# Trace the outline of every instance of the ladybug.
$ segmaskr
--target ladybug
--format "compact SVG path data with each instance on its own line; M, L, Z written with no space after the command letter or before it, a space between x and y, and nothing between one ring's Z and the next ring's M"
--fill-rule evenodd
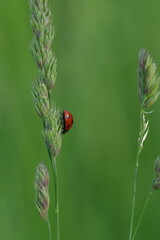
M73 124L73 117L71 113L65 110L63 112L63 116L62 121L63 125L62 134L64 134L70 130Z

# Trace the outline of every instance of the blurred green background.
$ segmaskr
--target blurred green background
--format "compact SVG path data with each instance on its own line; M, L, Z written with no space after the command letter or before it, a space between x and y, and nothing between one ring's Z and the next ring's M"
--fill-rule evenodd
M56 32L54 48L58 61L58 77L54 92L54 98L59 108L71 111L74 115L75 123L72 130L63 137L62 151L58 159L59 185L60 191L60 224L62 240L105 240L128 239L130 221L133 175L139 126L139 110L137 92L137 59L139 50L144 47L150 51L160 70L160 32L159 27L160 17L159 13L160 2L156 0L151 1L103 0L63 0L59 1L53 0L51 4L53 9ZM29 20L30 14L27 0L0 0L0 158L0 240L41 240L48 239L47 225L40 217L34 205L34 197L33 184L36 165L43 159L51 172L50 164L41 133L42 125L34 109L31 94L31 87L37 73L36 65L30 53L29 45L32 35ZM160 152L160 101L153 106L154 112L150 117L150 130L141 158L138 191L136 218L142 207L153 177L153 161ZM136 239L142 240L159 239L160 231L160 192L156 192L152 197ZM51 203L50 216L53 232L54 228L53 215L54 196L51 192Z

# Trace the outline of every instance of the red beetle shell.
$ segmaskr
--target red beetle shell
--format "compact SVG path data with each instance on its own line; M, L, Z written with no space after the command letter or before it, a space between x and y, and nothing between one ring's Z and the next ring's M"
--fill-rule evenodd
M64 134L65 133L68 131L69 131L73 124L73 117L71 113L65 110L63 112L63 116L64 124L62 133Z

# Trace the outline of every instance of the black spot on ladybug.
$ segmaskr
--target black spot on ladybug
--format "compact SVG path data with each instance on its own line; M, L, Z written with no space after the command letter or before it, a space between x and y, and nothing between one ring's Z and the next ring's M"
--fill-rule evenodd
M68 129L70 126L71 125L67 125Z

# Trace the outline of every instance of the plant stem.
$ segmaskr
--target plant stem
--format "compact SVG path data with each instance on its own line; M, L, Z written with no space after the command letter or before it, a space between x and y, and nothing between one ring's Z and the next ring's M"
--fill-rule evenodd
M144 213L149 201L151 196L153 192L151 191L150 190L148 194L144 205L140 216L136 227L133 235L132 240L134 240L135 237L138 230L143 217Z
M53 158L52 161L52 168L54 180L54 184L55 198L55 210L56 220L57 236L57 240L60 240L60 236L59 223L59 204L58 189L58 178L57 169L56 158Z
M139 159L141 151L143 147L142 145L143 143L143 136L144 128L143 119L144 113L142 109L140 112L140 135L138 139L137 153L136 160L134 176L133 193L132 205L131 216L131 222L130 227L129 240L133 239L132 238L133 227L134 219L135 208L136 198L137 182L137 175L139 167Z
M52 240L51 229L49 218L47 218L48 229L49 233L49 240Z

